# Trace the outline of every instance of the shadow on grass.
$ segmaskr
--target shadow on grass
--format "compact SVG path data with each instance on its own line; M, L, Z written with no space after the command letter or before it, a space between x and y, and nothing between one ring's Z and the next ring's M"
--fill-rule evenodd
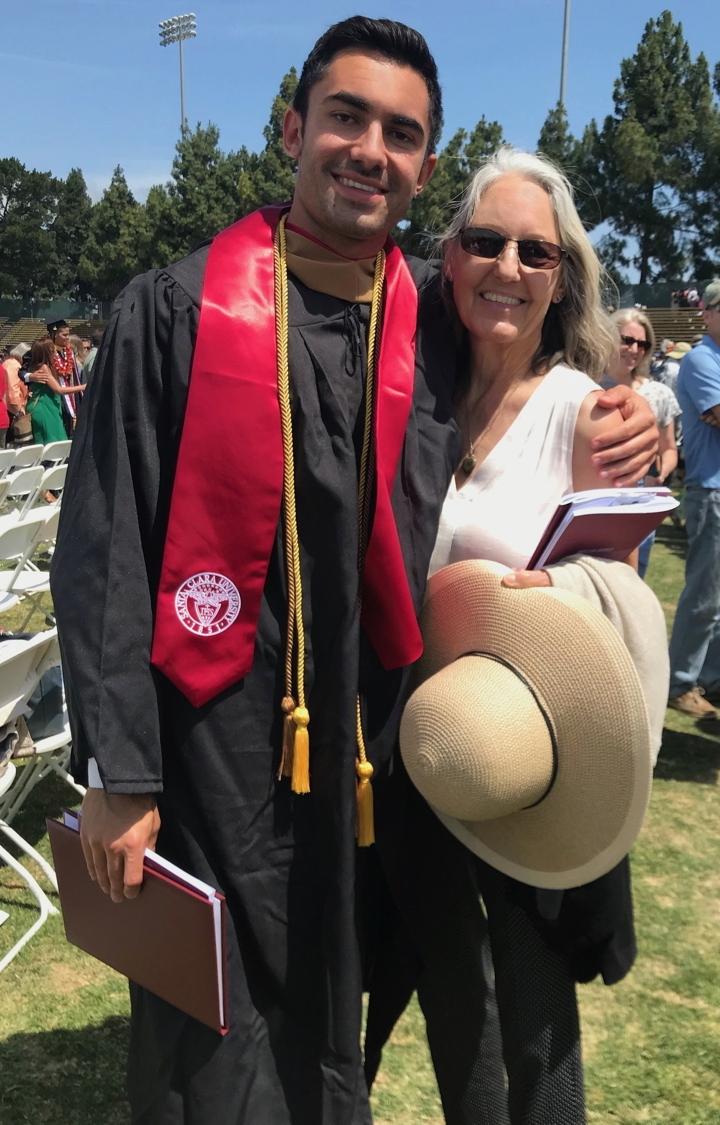
M713 785L717 784L720 768L720 741L703 733L700 726L696 733L677 732L666 728L663 732L662 748L655 769L655 778L663 780L674 780Z
M64 809L76 807L81 799L76 791L55 774L50 774L37 785L28 796L12 825L28 843L36 846L46 833L45 817L60 819ZM19 759L19 768L22 769L22 759Z
M101 1024L80 1029L61 1029L12 1035L2 1042L2 1080L0 1084L0 1121L21 1125L53 1125L65 1119L79 1125L128 1125L129 1113L124 1087L128 1029L128 1019L120 1017L111 1017Z
M684 560L687 549L687 536L684 528L677 527L667 519L657 530L656 535L656 541L664 545L671 552Z

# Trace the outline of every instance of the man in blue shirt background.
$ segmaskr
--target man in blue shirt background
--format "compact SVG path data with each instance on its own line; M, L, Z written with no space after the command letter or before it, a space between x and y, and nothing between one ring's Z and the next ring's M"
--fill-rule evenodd
M705 289L703 314L707 335L682 361L678 378L677 395L682 411L686 491L684 500L688 543L684 588L678 603L670 645L671 680L669 706L700 718L719 720L720 716L714 704L720 705L720 279L715 279Z

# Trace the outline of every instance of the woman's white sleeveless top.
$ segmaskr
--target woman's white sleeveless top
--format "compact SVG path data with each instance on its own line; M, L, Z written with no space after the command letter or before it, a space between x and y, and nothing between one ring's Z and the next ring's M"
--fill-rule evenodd
M459 491L453 479L443 505L438 534L430 565L430 574L448 564L471 558L494 560L513 568L525 567L562 496L572 490L572 459L574 434L580 406L589 393L599 390L598 385L586 375L557 364L548 372L484 462L478 466Z

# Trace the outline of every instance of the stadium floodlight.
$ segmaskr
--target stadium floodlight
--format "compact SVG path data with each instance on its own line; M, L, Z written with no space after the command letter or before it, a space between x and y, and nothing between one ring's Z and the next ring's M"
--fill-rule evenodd
M183 136L187 128L184 105L183 41L193 38L197 36L197 25L195 13L186 14L172 17L159 23L160 42L161 46L167 46L178 42L179 50L180 84L180 108L181 112L180 121L181 136Z

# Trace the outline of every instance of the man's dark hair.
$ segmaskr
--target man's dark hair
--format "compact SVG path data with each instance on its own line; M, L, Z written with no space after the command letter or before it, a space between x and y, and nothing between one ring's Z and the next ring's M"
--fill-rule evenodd
M434 152L438 143L443 123L442 95L439 84L436 64L422 35L407 25L387 19L373 19L362 16L355 16L332 25L318 40L305 61L293 100L293 108L304 118L307 113L310 90L322 77L336 55L345 50L359 50L382 55L396 63L410 67L419 73L424 80L428 91L430 103L428 153Z

